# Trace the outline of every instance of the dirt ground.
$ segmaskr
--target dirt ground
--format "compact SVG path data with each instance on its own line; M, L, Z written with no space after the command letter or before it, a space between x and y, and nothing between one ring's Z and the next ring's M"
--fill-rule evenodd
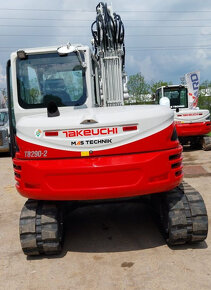
M137 203L124 203L108 205L99 205L80 208L70 214L67 221L64 249L61 255L51 257L27 258L22 252L19 240L19 217L22 206L26 200L16 193L11 158L5 155L1 155L0 160L0 275L0 289L90 289L204 289L211 289L211 233L206 241L194 246L178 246L170 249L165 243L152 217L152 213L146 205ZM184 157L185 180L198 190L202 195L206 203L208 213L211 217L211 152L204 152L200 150L192 151L185 150Z

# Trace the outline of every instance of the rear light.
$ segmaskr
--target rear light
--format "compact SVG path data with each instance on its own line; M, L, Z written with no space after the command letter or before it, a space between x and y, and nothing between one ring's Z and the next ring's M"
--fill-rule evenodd
M26 52L23 50L19 50L18 52L17 50L17 55L19 59L26 59L27 57Z
M58 136L58 131L47 131L49 132L45 132L45 136L49 137L52 136Z
M137 129L137 125L132 125L134 126L124 126L123 128L123 132L132 131L138 130Z

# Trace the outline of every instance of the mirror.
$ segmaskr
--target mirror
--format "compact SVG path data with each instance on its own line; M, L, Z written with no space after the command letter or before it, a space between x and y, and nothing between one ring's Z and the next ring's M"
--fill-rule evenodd
M76 50L75 46L67 45L68 46L63 46L58 48L57 51L59 55L64 55L75 51Z

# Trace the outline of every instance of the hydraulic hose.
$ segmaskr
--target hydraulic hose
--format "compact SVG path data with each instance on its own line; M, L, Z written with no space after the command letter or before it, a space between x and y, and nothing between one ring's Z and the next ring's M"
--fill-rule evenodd
M123 59L123 66L125 62L125 55L124 36L125 32L124 29L124 25L119 15L115 13L111 14L110 10L108 8L106 3L100 2L96 7L97 17L96 15L96 20L92 23L91 28L92 36L93 34L95 53L96 57L98 57L97 53L100 51L104 52L112 50L115 50L122 49L124 53L122 57Z

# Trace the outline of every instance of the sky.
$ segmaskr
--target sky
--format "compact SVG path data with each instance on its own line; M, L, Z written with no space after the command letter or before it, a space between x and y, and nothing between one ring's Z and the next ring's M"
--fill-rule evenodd
M201 77L201 81L211 80L211 0L198 1L194 0L168 0L164 1L158 0L112 0L113 10L120 15L125 27L126 65L126 71L128 75L135 74L141 72L144 76L147 82L157 81L161 80L166 81L171 81L176 84L180 83L180 78L186 73L200 69ZM32 0L9 0L5 1L1 0L0 3L0 89L6 87L5 67L12 51L23 48L58 45L69 43L79 43L91 46L91 34L90 27L96 16L95 8L99 1L93 0ZM107 1L108 4L112 3Z

